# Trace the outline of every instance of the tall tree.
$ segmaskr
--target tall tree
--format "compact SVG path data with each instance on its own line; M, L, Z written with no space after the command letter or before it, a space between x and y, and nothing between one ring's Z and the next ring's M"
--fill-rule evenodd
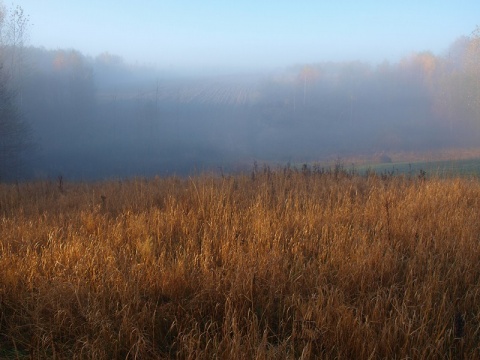
M18 6L10 14L1 2L0 4L0 180L11 180L19 177L20 173L22 156L28 147L28 128L21 115L20 109L18 105L19 75L21 72L21 63L19 59L20 54L26 35L28 20L25 16L22 9Z

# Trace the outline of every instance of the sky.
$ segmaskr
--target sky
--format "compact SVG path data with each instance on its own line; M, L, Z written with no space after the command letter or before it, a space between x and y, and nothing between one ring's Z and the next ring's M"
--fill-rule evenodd
M105 52L121 56L127 62L178 68L241 68L245 69L283 67L298 64L328 61L348 61L357 60L374 63L385 61L395 62L412 53L427 50L440 55L457 37L470 35L480 22L480 1L408 0L353 0L324 1L294 0L244 0L240 1L198 0L13 0L4 0L5 6L19 5L30 18L30 45L44 47L48 49L72 48L92 57Z

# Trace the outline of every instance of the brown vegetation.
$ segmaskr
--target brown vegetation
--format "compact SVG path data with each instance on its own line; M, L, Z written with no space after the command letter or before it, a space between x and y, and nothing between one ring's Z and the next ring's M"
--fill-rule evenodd
M352 176L342 171L322 172L305 168L301 171L266 169L231 177L201 176L188 179L176 178L81 184L47 182L0 186L0 358L159 358L210 359L348 358L367 359L398 358L480 358L480 182L476 179L411 179L404 177Z

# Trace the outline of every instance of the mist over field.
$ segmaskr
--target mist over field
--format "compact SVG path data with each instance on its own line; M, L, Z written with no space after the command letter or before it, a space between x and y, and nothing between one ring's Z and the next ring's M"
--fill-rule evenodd
M25 49L24 56L29 66L27 74L22 76L21 109L31 128L35 150L23 170L26 177L55 177L61 174L67 178L86 179L161 174L183 174L221 168L236 170L252 165L254 161L288 163L324 161L336 157L347 157L353 154L389 154L401 151L421 151L452 147L469 147L478 143L478 102L472 105L467 86L478 88L478 82L471 84L467 74L462 74L463 58L468 42L464 38L453 45L457 57L437 57L429 53L414 54L397 64L384 63L375 66L359 62L306 64L268 72L246 73L227 75L171 74L146 67L127 65L117 56L104 54L92 60L73 50L48 51L36 48Z
M252 29L239 21L237 15L226 8L211 8L211 4L206 9L222 11L227 18L221 23L213 13L205 13L206 18L197 18L194 11L189 15L206 39L199 38L193 25L170 22L172 39L183 39L180 44L164 43L164 58L172 61L182 54L183 61L159 64L126 60L122 56L109 52L92 55L68 46L57 48L28 45L28 32L50 43L77 44L78 39L96 44L105 34L101 30L91 34L71 32L65 40L58 29L51 29L44 19L43 27L29 28L29 19L20 7L0 10L1 82L0 96L5 114L0 155L0 179L8 180L62 177L77 180L177 174L186 175L207 171L236 171L250 169L254 163L279 164L327 163L333 159L365 158L374 161L389 161L401 152L420 153L478 147L480 136L480 32L478 28L468 36L460 36L440 52L414 51L390 61L378 61L381 50L371 51L374 42L359 44L349 43L337 48L343 57L326 58L333 51L326 45L317 49L301 42L303 38L314 40L307 28L284 29L285 16L306 17L305 9L265 7L257 11L286 11L270 26L249 12ZM381 10L391 14L391 8L372 10L360 16L381 17ZM144 44L141 26L135 41L131 41L132 48ZM360 30L378 42L378 34L363 26ZM41 25L43 11L31 3ZM393 46L384 46L385 58L391 57ZM107 48L117 46L113 32L112 41L102 45ZM346 18L357 19L355 13L339 12ZM181 18L181 8L172 7L173 14ZM59 18L59 26L65 26L66 18ZM69 9L64 7L65 16L73 16ZM407 45L397 42L397 51ZM152 22L160 31L162 23ZM312 28L317 24L308 16ZM349 32L353 38L355 32L352 27ZM336 37L343 36L338 28ZM201 51L194 51L202 43Z
M26 48L23 55L28 69L22 77L21 110L30 125L35 150L22 170L24 176L44 178L62 176L72 179L92 179L173 174L183 175L208 170L236 171L251 167L255 161L281 164L325 161L357 155L386 156L403 151L427 151L455 147L465 148L477 145L479 138L478 113L478 83L471 76L479 67L468 68L473 39L461 38L444 55L436 56L428 52L413 54L396 63L369 64L360 62L328 62L298 65L270 71L224 74L174 74L145 66L127 64L120 57L106 53L94 58L86 57L76 50L47 50L39 48Z

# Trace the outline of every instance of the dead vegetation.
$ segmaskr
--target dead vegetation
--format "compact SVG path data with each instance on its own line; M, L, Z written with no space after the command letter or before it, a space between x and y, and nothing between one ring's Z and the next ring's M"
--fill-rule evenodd
M0 358L92 358L271 359L287 358L361 359L408 358L480 358L480 182L476 179L425 179L401 177L355 176L342 171L283 170L273 171L265 167L250 174L222 177L205 175L187 179L173 178L81 184L47 182L0 186Z

